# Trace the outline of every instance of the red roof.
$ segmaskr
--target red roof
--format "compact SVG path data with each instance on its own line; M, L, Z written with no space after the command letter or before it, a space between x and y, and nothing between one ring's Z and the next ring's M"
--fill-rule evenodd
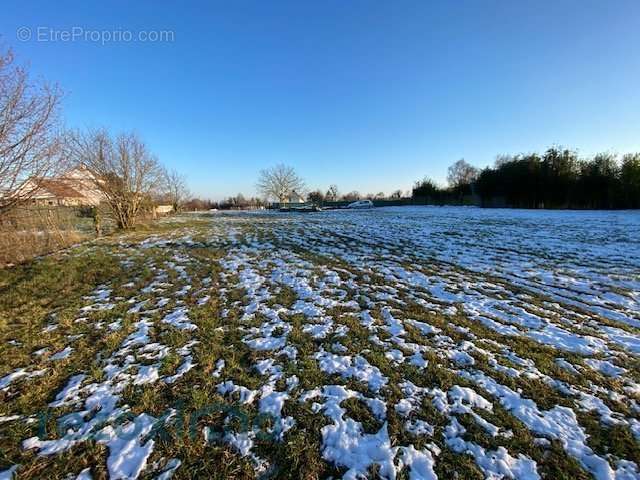
M60 180L42 179L37 182L39 188L48 192L57 198L84 198L84 196L73 188L68 184Z

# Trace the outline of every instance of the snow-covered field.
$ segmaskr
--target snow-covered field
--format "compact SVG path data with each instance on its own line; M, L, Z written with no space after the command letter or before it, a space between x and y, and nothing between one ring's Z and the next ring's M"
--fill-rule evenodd
M112 238L39 261L45 266L12 273L0 283L0 305L3 345L0 351L0 478L171 478L469 478L567 478L640 479L640 214L633 212L557 212L414 207L309 214L235 213L173 219L149 233ZM53 276L48 292L36 285L38 279ZM81 264L87 271L69 281L65 272L77 271Z

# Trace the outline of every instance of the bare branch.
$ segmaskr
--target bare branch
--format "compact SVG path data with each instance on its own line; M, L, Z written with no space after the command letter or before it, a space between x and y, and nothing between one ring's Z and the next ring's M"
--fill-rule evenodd
M70 150L76 163L88 169L92 176L95 185L103 194L113 213L119 228L128 229L134 226L143 207L161 192L163 172L155 156L150 153L142 140L135 133L126 133L113 138L104 129L75 134L71 137Z
M169 171L165 170L163 174L165 195L172 206L175 213L181 211L184 204L186 202L190 195L185 176L174 170Z
M61 93L57 87L44 84L30 84L28 73L22 68L14 64L14 57L10 51L5 53L0 53L0 215L17 205L30 199L39 189L41 179L54 175L63 169L61 137L58 131L58 115Z
M300 178L292 167L281 164L271 168L261 171L257 184L257 189L265 199L269 199L276 200L281 203L286 203L287 199L294 191L301 194L304 187L304 181Z
M462 158L449 167L448 171L447 180L450 186L455 188L473 183L477 178L479 174L479 170L468 163Z

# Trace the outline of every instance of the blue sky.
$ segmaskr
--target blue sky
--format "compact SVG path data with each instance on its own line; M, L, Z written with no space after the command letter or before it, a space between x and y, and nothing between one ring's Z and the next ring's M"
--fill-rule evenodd
M63 118L70 127L105 126L114 131L136 129L165 164L185 173L195 194L217 199L240 192L252 195L259 170L281 162L294 166L312 189L336 183L341 191L377 192L409 189L415 180L427 175L444 183L447 166L462 157L479 167L491 164L497 153L535 151L556 143L578 148L584 155L603 150L640 152L640 4L637 0L595 1L376 1L274 1L200 2L116 1L102 2L5 0L0 21L1 40L37 75L58 83L65 91ZM73 31L108 31L173 31L173 41L155 42L127 41L96 42L86 37L64 42L45 32ZM19 41L16 33L20 27L30 29L31 40Z

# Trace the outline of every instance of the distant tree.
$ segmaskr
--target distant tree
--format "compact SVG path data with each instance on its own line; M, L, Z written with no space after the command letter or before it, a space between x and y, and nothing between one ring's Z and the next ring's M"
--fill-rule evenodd
M541 184L542 174L542 159L536 154L513 156L503 156L501 161L497 162L496 169L484 169L474 184L477 192L484 200L486 204L489 198L499 199L499 203L526 208L536 208L544 202L546 191Z
M178 212L182 210L184 203L190 195L187 185L185 176L174 170L169 171L165 170L164 173L164 187L166 190L166 196L173 207L174 212Z
M361 194L357 191L352 191L348 193L347 193L342 196L342 200L347 201L356 201L361 199Z
M324 196L320 190L316 190L308 193L307 197L307 201L313 204L314 205L319 206L323 204L324 200Z
M39 180L54 175L63 167L61 155L62 140L58 130L58 111L61 94L57 87L38 82L32 83L26 70L14 64L13 54L9 51L0 53L0 216L19 203L29 200L40 187Z
M236 196L231 198L230 201L234 207L242 209L242 208L246 208L249 204L249 203L246 199L242 193L238 193Z
M429 178L425 177L424 179L416 183L413 188L412 193L412 198L437 198L440 194L441 190L435 182Z
M403 194L402 190L397 190L392 193L390 198L396 200L401 199L403 195Z
M574 150L553 146L540 155L533 153L524 155L506 156L504 161L496 162L496 167L484 169L475 183L476 189L482 200L483 205L499 204L512 207L535 208L597 208L601 209L624 208L640 208L640 154L628 154L622 157L622 165L615 155L610 153L600 153L591 158L580 159Z
M213 201L208 200L196 198L192 198L184 202L183 208L188 211L197 211L208 210L217 206Z
M618 167L615 155L608 153L598 153L592 160L588 161L582 162L578 185L578 189L582 195L580 201L590 208L607 209L614 208L618 203L618 196L620 193L620 181L618 177Z
M550 207L564 207L568 206L571 200L571 188L575 183L580 173L580 163L576 152L571 150L555 146L546 150L542 157L540 176L540 181L544 185L544 189L541 194L545 206Z
M371 198L378 200L382 200L386 198L386 194L383 192L378 192L378 193L374 195L370 195L370 199Z
M245 197L242 193L238 193L237 195L229 197L220 202L215 206L221 209L248 209L257 208L265 205L261 199L252 197L250 198Z
M330 185L330 186L325 195L325 200L330 201L337 201L339 197L339 193L338 189L336 185Z
M72 140L72 152L78 164L82 164L91 172L96 188L101 191L112 211L118 227L122 229L129 229L134 226L141 212L146 208L153 208L149 199L156 197L161 191L163 180L163 170L160 166L156 157L152 155L142 140L134 133L121 134L113 138L104 130L75 133Z
M480 173L476 182L476 191L480 195L482 207L490 204L498 198L502 197L500 189L499 171L498 168L494 169L490 168L484 168Z
M632 154L627 154L623 156L620 171L620 177L622 194L624 206L627 208L640 208L640 153L636 153Z
M300 178L292 167L280 164L269 169L261 170L257 184L257 189L266 200L271 199L276 200L281 203L286 203L289 196L293 191L300 192L304 190L304 181Z
M478 169L467 163L464 159L460 159L448 168L447 181L452 188L460 188L472 184L477 178L479 174Z
M498 168L514 160L514 158L512 155L504 154L497 154L495 158L495 163L494 161L495 168Z

